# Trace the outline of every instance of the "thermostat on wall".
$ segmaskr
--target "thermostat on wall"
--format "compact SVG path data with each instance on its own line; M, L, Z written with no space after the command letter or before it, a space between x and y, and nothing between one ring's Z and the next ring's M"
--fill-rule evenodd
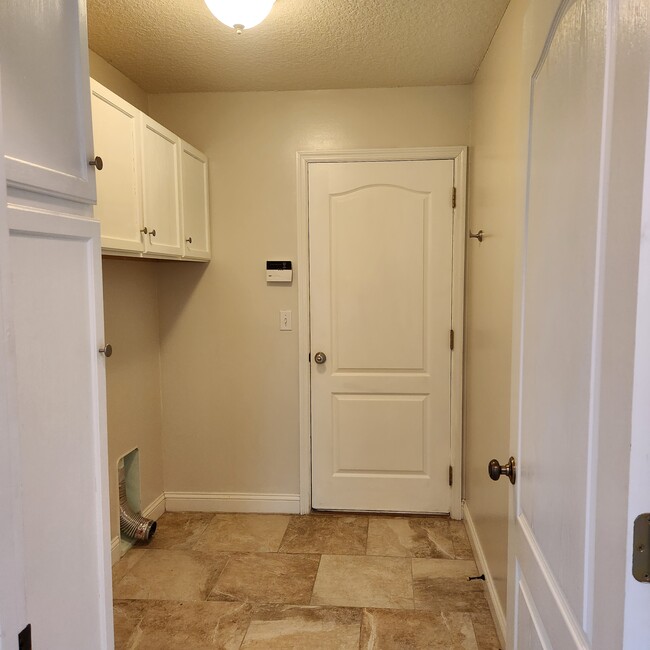
M292 282L292 261L266 261L266 278L267 282L271 282L288 283Z

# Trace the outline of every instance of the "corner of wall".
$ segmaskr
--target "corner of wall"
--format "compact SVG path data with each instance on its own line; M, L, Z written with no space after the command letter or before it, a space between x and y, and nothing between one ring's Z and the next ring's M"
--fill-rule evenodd
M89 50L89 58L90 76L98 82L130 103L140 110L147 114L149 113L149 98L147 92L126 76L94 51Z

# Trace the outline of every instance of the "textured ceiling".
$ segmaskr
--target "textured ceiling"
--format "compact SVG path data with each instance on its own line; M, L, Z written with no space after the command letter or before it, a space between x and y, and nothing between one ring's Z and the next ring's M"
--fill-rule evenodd
M201 0L87 0L90 48L150 93L173 92L314 89L353 88L462 84L471 82L509 0L277 0L269 16L262 24L239 36L215 19Z

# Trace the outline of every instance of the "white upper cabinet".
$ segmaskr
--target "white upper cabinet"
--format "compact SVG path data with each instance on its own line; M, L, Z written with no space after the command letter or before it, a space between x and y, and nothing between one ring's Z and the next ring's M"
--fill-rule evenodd
M94 215L101 223L101 242L103 248L124 252L144 252L141 164L141 113L128 103L91 79L91 98L95 149L103 162L103 169L97 173L97 204Z
M67 0L63 2L44 2L40 0L3 0L0 4L0 59L3 63L3 115L7 182L9 186L89 204L95 202L95 173L89 163L94 157L91 126L86 23L86 4L84 0Z
M208 162L206 156L183 140L181 146L182 202L182 209L184 236L184 255L185 259L206 260L211 258L209 209L208 174Z
M165 256L181 256L183 251L180 191L180 157L181 141L177 136L157 123L147 116L142 115L143 190L144 222L147 232L145 239L145 251Z
M206 156L133 106L94 80L91 80L93 129L97 154L102 158L103 168L97 175L97 204L94 215L101 223L102 249L105 254L111 254L153 258L171 258L204 261L211 258L209 217L208 164Z

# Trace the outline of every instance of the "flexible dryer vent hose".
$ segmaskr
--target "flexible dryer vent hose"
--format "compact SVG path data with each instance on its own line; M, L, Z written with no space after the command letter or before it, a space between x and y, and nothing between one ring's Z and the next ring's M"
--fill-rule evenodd
M125 480L120 480L119 486L120 506L120 531L122 535L136 540L149 541L155 533L157 525L156 521L141 516L133 512L128 503L126 491L126 484Z

